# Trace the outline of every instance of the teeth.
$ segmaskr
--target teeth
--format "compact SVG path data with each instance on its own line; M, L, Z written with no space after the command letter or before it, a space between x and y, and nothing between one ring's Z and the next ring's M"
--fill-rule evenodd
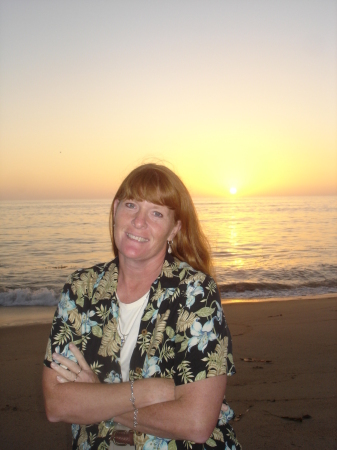
M138 236L133 235L129 233L127 233L127 236L130 238L139 242L146 242L149 240Z

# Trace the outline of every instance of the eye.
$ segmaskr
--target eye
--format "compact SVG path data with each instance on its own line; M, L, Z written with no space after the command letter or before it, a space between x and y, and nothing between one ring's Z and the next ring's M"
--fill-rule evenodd
M125 205L127 208L132 209L136 207L136 205L134 203L130 202L126 202Z
M153 212L154 216L155 216L159 218L162 218L163 216L163 214L158 211L155 211Z

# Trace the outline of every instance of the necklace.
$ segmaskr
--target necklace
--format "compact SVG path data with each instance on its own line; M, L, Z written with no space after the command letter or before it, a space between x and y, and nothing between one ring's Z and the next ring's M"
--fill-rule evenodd
M130 333L130 332L134 325L138 317L138 315L139 309L134 316L134 318L125 333L122 331L121 320L120 307L119 309L118 321L117 330L119 337L120 335L121 343L121 347L122 349L124 345ZM148 300L150 292L149 290L145 295L138 300L137 301L141 300L143 297L143 301L141 303L140 310ZM118 295L116 294L118 302L120 303L120 301Z
M126 334L124 334L121 330L120 321L120 317L118 320L118 325L117 330L119 335L121 339L121 348L123 347L130 332Z

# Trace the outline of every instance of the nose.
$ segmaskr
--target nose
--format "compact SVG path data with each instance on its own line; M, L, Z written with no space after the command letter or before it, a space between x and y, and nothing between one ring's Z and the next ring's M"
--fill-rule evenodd
M132 223L135 227L136 228L143 228L147 226L146 215L145 211L139 210L135 215L132 221Z

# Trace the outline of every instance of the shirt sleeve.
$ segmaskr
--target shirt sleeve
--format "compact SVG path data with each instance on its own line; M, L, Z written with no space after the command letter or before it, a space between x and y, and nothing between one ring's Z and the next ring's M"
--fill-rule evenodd
M194 276L184 282L184 285L180 287L181 291L174 338L176 347L175 356L175 384L179 385L200 380L217 375L233 375L235 371L232 352L232 344L231 337L221 305L221 301L218 289L214 280L208 276L202 277Z
M72 342L77 343L75 342L81 338L81 317L76 304L77 294L71 289L74 273L68 279L63 289L60 300L53 318L51 332L48 340L44 362L45 366L50 368L50 365L53 360L51 355L54 353L59 353L68 358L76 362L77 361L72 353L69 349L69 344Z

